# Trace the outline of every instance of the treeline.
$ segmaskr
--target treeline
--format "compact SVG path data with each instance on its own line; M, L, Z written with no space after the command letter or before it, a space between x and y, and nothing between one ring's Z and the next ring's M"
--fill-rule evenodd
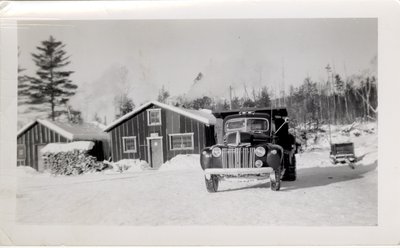
M268 88L264 87L257 92L254 89L250 97L248 94L241 97L233 97L231 100L222 98L205 96L190 100L181 96L172 101L166 97L159 97L159 101L166 102L181 107L192 109L209 109L215 111L221 111L230 109L276 107L287 107L289 115L293 122L298 123L305 123L317 125L325 123L338 124L344 124L351 123L355 121L375 120L377 117L377 107L378 103L377 94L377 80L375 75L356 75L344 79L341 75L332 73L330 80L323 82L314 81L308 76L299 87L291 86L288 95L284 95L280 97L273 96ZM169 96L163 88L159 93Z
M299 123L314 123L316 124L323 123L344 124L351 123L357 120L363 121L368 120L375 120L377 117L377 108L378 104L377 93L377 82L375 76L365 76L359 75L344 79L338 74L334 74L331 81L322 83L313 81L311 78L306 78L301 86L290 88L289 96L285 100L290 116Z
M231 99L227 99L219 98L215 97L213 98L206 96L190 100L182 96L178 97L177 100L171 102L166 99L164 101L179 107L182 107L190 109L209 109L215 111L220 111L232 109L249 108L259 107L259 108L271 105L271 99L267 87L262 87L259 91L253 90L251 97L249 96L238 97L236 96Z

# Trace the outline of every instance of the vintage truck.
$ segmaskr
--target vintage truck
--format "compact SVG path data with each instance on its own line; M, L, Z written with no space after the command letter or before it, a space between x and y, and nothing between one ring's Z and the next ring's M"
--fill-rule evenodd
M243 177L270 178L270 188L275 191L279 191L281 184L281 180L293 181L296 180L296 156L297 148L294 136L289 133L288 116L286 108L256 108L258 109L234 110L213 113L216 118L223 119L222 126L223 141L218 144L203 149L200 158L201 166L205 174L205 182L208 193L217 192L219 183L223 179L234 177Z

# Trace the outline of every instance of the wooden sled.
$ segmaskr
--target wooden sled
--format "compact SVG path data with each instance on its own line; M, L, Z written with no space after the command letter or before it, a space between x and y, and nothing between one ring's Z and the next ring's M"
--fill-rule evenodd
M356 157L354 151L354 145L351 141L346 143L335 143L331 144L330 159L333 164L337 164L339 163L343 164L347 164L350 168L355 169L354 163L356 162Z

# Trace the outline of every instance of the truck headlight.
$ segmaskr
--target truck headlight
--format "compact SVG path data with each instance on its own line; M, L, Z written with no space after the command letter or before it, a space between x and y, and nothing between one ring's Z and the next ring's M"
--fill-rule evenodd
M217 147L214 147L212 150L212 154L214 157L218 157L221 156L222 150L221 152L221 148Z
M264 163L260 160L256 160L255 162L255 166L258 168L261 168L263 164Z
M255 155L258 157L263 157L265 155L266 151L264 147L257 147L255 150Z

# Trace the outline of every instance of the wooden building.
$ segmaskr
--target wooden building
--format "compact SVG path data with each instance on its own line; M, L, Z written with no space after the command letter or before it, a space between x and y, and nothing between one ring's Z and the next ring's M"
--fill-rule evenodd
M17 166L29 166L39 171L43 171L43 165L41 162L41 157L40 150L46 145L50 143L68 143L74 141L93 141L95 145L89 153L94 156L100 161L109 157L110 153L108 135L102 131L102 128L93 123L73 124L57 122L46 120L35 120L24 127L17 133Z
M169 105L155 101L150 101L118 119L104 129L110 134L112 160L116 162L123 159L139 159L147 161L151 167L157 169L163 163L179 154L199 154L204 147L215 144L214 131L215 118L211 113L201 110L190 110Z

